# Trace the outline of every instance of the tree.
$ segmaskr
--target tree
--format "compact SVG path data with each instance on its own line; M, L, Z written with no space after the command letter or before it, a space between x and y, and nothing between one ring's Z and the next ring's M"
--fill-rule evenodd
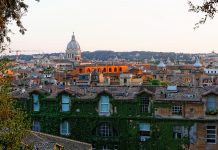
M0 0L0 51L6 50L5 49L6 45L6 41L9 42L10 42L10 38L8 35L8 33L12 32L10 28L8 26L12 21L16 22L16 24L19 28L20 33L23 34L24 34L26 30L22 24L21 19L23 15L27 12L28 5L24 3L24 0ZM35 0L38 1L40 0Z
M160 84L160 80L154 79L155 80L151 80L152 85L154 85L159 86Z
M204 0L202 4L203 5L195 5L190 1L188 1L189 7L190 7L189 11L197 13L201 12L204 13L204 17L203 17L199 20L200 21L196 23L194 28L197 29L195 28L199 28L199 25L204 24L208 18L209 18L213 19L218 10L218 0Z
M1 59L0 62L0 150L2 149L13 150L19 149L21 144L21 141L26 135L29 131L30 126L29 121L26 114L18 108L15 107L15 101L11 98L10 93L10 80L11 80L10 76L7 76L7 70L9 62L9 61L5 59Z
M19 109L15 107L15 101L11 98L10 93L10 80L11 80L9 76L7 76L7 69L9 62L8 60L4 59L0 59L0 150L2 149L13 150L20 149L21 142L28 132L30 127L29 120L27 119L27 115ZM6 43L10 43L10 38L8 34L13 31L7 26L14 21L18 27L21 34L24 34L26 30L22 24L21 19L22 17L27 11L28 6L24 3L24 0L0 0L0 53L4 51L7 45Z

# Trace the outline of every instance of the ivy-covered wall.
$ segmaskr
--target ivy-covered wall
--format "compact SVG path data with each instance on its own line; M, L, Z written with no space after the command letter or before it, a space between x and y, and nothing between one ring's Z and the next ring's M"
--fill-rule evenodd
M189 128L193 125L193 121L182 120L164 119L166 120L153 118L153 109L151 108L149 113L141 113L140 104L140 97L145 95L148 93L143 93L135 98L135 100L120 100L114 99L111 95L107 95L110 97L111 111L112 112L110 116L99 116L98 111L98 107L100 96L109 93L102 93L93 99L80 99L74 96L70 96L71 100L71 110L68 112L60 112L61 104L61 94L69 94L67 93L61 93L55 97L40 93L36 93L39 94L40 104L40 112L33 112L33 101L31 96L27 99L20 101L19 105L25 105L21 107L23 107L28 113L31 119L40 121L41 128L41 132L47 133L60 136L60 123L64 120L69 121L71 134L65 137L73 139L90 143L94 144L96 149L102 149L103 145L107 145L111 149L115 149L116 145L120 150L135 150L139 149L154 150L181 150L183 145L188 145L189 141L189 136L181 139L173 139L173 126L184 126ZM96 129L100 123L103 122L110 124L116 134L111 137L101 137L96 133ZM139 141L140 134L139 125L141 123L150 123L151 127L151 131L150 132L151 138L144 142ZM153 107L152 96L148 95L150 98L150 107Z

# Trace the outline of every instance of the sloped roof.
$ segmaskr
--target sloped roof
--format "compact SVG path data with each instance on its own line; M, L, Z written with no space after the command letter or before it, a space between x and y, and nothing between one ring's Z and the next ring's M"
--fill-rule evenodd
M144 88L142 89L135 95L139 95L143 93L146 93L150 95L154 95L156 94L151 91L147 89Z
M203 88L187 87L187 86L185 87L177 87L177 92L168 92L166 87L157 87L155 94L155 101L184 101L197 102L201 102L202 94L203 93L207 90Z
M213 87L207 91L202 94L202 96L206 96L211 94L218 95L218 86L214 86L216 87Z
M77 141L74 140L61 137L48 134L40 132L31 131L22 141L23 144L29 146L33 144L33 145L36 149L45 150L53 150L54 146L57 145L63 146L64 150L74 150L72 149L79 150L91 150L92 148L91 144L86 143Z

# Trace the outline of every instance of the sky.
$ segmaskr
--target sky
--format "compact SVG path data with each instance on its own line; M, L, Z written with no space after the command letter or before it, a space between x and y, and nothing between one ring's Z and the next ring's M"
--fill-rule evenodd
M196 30L193 29L195 23L199 21L203 14L196 14L192 12L188 12L189 7L186 0L41 0L37 2L33 0L26 0L29 5L28 13L22 18L23 24L27 29L27 32L23 35L19 34L18 29L13 23L11 27L14 33L12 36L11 50L22 50L22 54L33 53L42 53L65 52L67 44L71 39L73 32L75 33L76 39L80 44L82 51L108 50L121 51L147 51L189 53L208 53L212 51L218 52L218 44L217 40L218 32L218 15L213 20L209 19L206 23ZM200 0L191 0L194 2Z

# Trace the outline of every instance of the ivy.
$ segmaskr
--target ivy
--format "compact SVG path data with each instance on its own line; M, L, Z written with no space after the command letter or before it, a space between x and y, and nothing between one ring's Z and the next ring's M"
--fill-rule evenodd
M189 144L189 138L185 137L181 139L173 139L173 126L183 126L189 128L196 122L196 120L180 119L162 119L154 118L153 114L154 108L161 107L171 107L171 104L159 103L151 103L151 113L140 113L140 96L144 96L143 94L138 96L135 100L131 100L131 102L123 100L114 100L113 97L110 97L110 102L112 106L113 112L110 116L107 117L98 115L98 104L100 97L100 95L93 99L89 99L85 100L76 98L75 96L71 96L71 110L68 112L60 112L60 95L55 98L47 97L42 96L40 100L40 112L35 113L29 108L29 113L32 120L39 120L41 123L41 131L59 136L61 136L59 132L60 130L60 123L64 120L69 121L71 134L64 137L85 142L94 144L97 149L101 149L103 145L107 145L110 149L114 149L114 145L118 145L118 149L126 149L131 150L140 149L152 150L156 149L165 150L178 150L182 149ZM97 133L98 125L105 122L109 123L114 129L117 134L115 134L111 137L100 137ZM140 123L150 123L151 127L151 138L144 142L140 142L139 137L140 137L139 126ZM32 99L26 99L26 106L32 106ZM114 112L115 106L117 110L117 113ZM78 109L81 111L76 111Z

